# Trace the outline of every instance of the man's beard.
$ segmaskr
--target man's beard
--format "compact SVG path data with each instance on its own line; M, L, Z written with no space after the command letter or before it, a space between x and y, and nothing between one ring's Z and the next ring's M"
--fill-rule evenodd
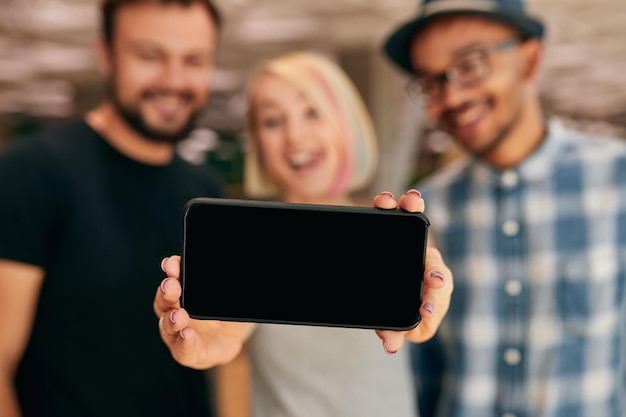
M189 137L195 126L200 113L200 109L191 113L186 123L179 129L175 131L165 131L153 128L148 125L138 109L122 104L118 98L114 90L111 85L110 92L111 100L116 110L129 127L142 136L147 139L155 142L176 144Z

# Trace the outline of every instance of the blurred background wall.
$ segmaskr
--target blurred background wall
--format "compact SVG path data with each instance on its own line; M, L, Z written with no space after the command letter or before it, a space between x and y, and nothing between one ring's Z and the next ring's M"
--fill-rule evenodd
M292 49L311 49L325 53L338 61L355 81L373 116L383 153L378 177L372 187L374 193L384 189L400 193L415 179L427 173L443 161L452 147L448 138L429 128L419 109L404 96L405 76L389 64L380 52L382 40L397 24L416 14L418 1L412 0L215 0L225 16L226 24L211 96L198 129L179 149L184 157L197 162L215 164L234 196L240 191L243 144L241 135L245 106L241 90L249 72L260 60ZM99 30L98 0L0 0L0 149L22 133L45 128L79 116L101 99L103 86L95 64L94 46ZM626 138L626 2L622 0L530 0L528 8L546 22L548 32L542 82L542 96L548 110L562 117L565 122L592 131Z

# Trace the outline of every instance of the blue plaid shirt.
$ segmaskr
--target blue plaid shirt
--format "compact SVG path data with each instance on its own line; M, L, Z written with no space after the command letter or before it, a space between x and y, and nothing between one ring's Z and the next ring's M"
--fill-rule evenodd
M553 119L550 124L549 134L540 149L516 168L502 171L466 157L417 186L424 196L433 240L454 274L455 287L449 312L436 337L426 344L410 345L422 417L626 417L626 141L592 137L567 130Z

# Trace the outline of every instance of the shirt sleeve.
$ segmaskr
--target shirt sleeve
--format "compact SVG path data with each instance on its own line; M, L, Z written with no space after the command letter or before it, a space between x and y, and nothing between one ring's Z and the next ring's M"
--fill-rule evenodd
M53 242L54 233L60 229L60 205L59 172L55 172L53 160L40 143L24 138L12 143L0 153L0 258L8 259L44 267L46 250Z

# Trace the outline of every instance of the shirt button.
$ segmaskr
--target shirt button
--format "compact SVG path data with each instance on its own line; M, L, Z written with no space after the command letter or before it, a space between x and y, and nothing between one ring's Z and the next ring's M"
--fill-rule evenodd
M508 220L503 223L502 228L502 232L507 236L511 237L517 235L519 231L519 224L517 221L513 220Z
M507 364L512 366L517 365L521 362L521 354L519 350L514 348L510 348L505 350L503 357L504 357L504 360Z
M515 279L510 279L505 282L505 286L504 289L507 295L514 297L520 295L520 294L522 290L522 285L520 281Z
M519 181L519 177L517 173L515 171L511 170L507 170L502 173L502 174L500 178L500 182L502 186L506 188L510 188L515 186L517 185Z

